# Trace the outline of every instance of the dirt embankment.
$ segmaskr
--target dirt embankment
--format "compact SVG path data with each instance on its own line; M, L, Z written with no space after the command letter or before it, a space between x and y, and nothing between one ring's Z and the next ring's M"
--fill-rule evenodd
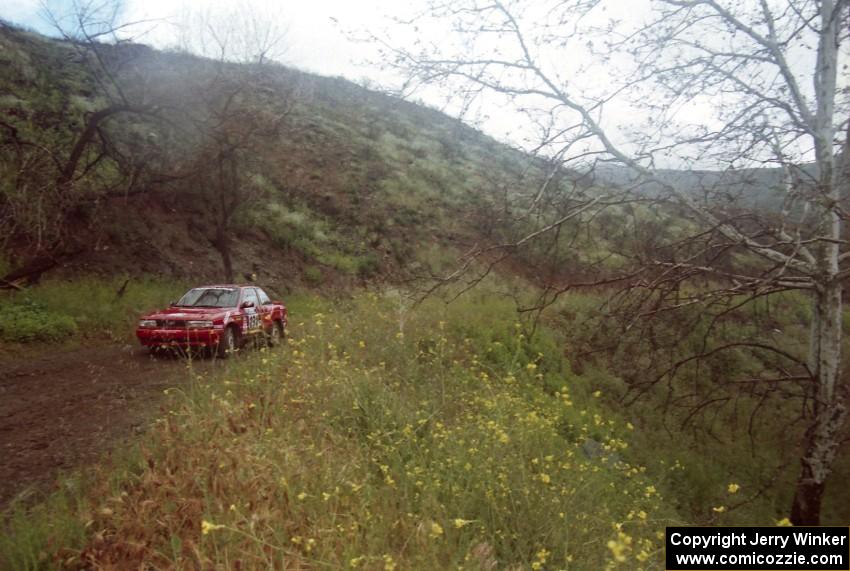
M58 473L95 462L103 453L135 433L142 431L155 415L165 388L176 386L188 379L185 359L163 357L153 358L134 345L100 345L93 347L58 349L28 356L0 359L0 510L14 498L30 490L48 489ZM194 362L203 369L215 366L214 360Z

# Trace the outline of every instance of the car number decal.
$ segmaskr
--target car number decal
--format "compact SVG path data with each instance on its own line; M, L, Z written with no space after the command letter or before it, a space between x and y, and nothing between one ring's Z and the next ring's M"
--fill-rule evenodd
M260 320L260 315L257 313L253 313L245 316L246 318L244 325L247 330L253 331L259 329L261 325Z

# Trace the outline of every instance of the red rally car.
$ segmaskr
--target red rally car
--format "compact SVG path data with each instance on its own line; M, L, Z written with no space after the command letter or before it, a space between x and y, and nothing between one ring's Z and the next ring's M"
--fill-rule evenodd
M143 316L139 321L136 334L142 344L152 350L169 346L207 348L215 350L220 357L226 357L251 337L264 337L271 346L277 345L285 334L287 322L287 310L283 302L271 300L264 290L252 285L211 285L191 289L169 308Z

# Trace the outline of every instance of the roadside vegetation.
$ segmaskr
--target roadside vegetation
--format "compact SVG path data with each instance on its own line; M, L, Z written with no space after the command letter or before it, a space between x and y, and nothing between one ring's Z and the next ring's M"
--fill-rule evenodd
M724 352L719 358L689 360L689 356L710 353L714 347L756 341L768 331L769 339L793 355L806 355L805 329L811 317L806 297L792 292L753 302L738 318L718 322L714 314L696 308L654 320L650 326L627 328L605 312L616 313L616 301L612 295L598 291L565 295L542 318L548 327L564 333L564 353L575 371L602 392L604 402L635 425L630 454L648 467L648 474L660 481L676 511L689 521L705 525L746 525L783 519L791 502L805 420L794 407L795 390L790 386L774 391L758 391L758 382L781 364L780 357L768 351L749 352L743 347ZM822 520L839 526L850 519L850 503L847 490L838 484L826 490ZM850 473L850 462L844 457L837 462L836 476ZM850 311L844 311L844 336L850 338ZM724 483L735 493L723 495ZM726 306L720 306L715 313L723 314Z
M135 449L68 479L39 506L13 505L7 514L0 552L2 567L20 569L103 566L134 567L144 562L162 567L432 569L489 569L519 567L535 569L662 569L663 528L668 524L777 523L787 509L787 498L760 491L763 457L746 458L746 442L730 429L714 428L722 446L687 434L670 435L653 402L622 411L618 405L619 379L604 367L586 364L578 375L560 348L580 343L582 331L543 323L531 338L526 323L517 320L513 302L482 290L448 306L433 298L412 311L397 292L364 293L334 303L311 295L289 299L292 316L287 346L277 351L252 351L229 363L225 373L193 373L185 385L168 391L164 412ZM559 312L579 317L603 298L576 295ZM834 490L836 505L847 491Z
M312 300L313 311L297 313L291 325L288 349L249 354L222 380L195 375L188 385L169 394L168 414L157 422L134 459L113 473L109 468L94 474L73 500L54 500L42 515L56 524L49 527L31 514L14 516L2 552L14 569L37 566L40 552L47 550L45 564L134 566L144 561L162 566L205 565L292 568L493 568L522 563L549 568L590 565L598 568L630 559L648 564L659 557L658 532L673 514L641 467L628 464L618 454L626 448L630 430L599 403L556 355L551 336L529 341L511 317L510 303L474 299L448 311L436 302L414 313L404 313L394 296L363 295L338 305ZM602 451L590 458L581 447L591 437ZM36 536L33 542L17 542L12 538Z
M9 290L0 292L0 341L10 344L41 342L75 342L81 339L92 340L125 341L129 339L133 328L140 314L168 304L184 292L187 286L176 280L83 277L72 279L48 279L38 286L19 291Z

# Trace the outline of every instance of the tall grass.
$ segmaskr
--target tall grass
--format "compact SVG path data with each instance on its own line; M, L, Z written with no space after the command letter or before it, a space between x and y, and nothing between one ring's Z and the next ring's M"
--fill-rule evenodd
M65 557L75 557L74 550L79 548L85 541L88 533L88 527L86 523L87 503L79 488L79 479L75 477L66 478L60 487L42 502L33 506L28 506L24 503L15 504L8 508L3 518L3 532L0 536L0 568L11 570L48 569L61 567Z
M631 430L603 407L553 351L556 338L529 341L514 322L511 304L482 297L446 308L434 301L411 313L396 298L365 295L329 310L305 313L310 301L297 301L286 349L253 353L241 359L224 379L196 375L186 389L171 391L167 412L144 443L134 468L115 478L101 473L83 493L78 506L67 505L58 521L76 518L86 527L86 543L59 533L13 554L27 569L57 565L89 567L222 568L513 569L661 569L661 531L674 515L642 468L624 461ZM20 525L12 532L19 536L41 525L47 512L34 514L29 528ZM9 544L4 544L0 564L12 562ZM50 556L26 558L37 550ZM588 454L589 441L598 447Z
M46 504L8 514L0 547L0 568L33 569L56 567L171 568L560 569L662 569L663 526L672 523L772 525L787 512L786 480L760 488L781 458L780 440L763 440L765 450L752 455L750 442L730 429L713 431L714 445L676 428L676 416L664 419L652 400L623 411L616 402L624 381L598 363L584 362L581 375L574 373L563 352L584 343L584 317L595 312L602 299L580 294L564 301L530 340L509 301L481 293L446 306L433 299L414 310L395 292L335 302L309 295L288 298L292 318L286 347L250 353L230 362L224 373L194 373L182 388L170 390L162 419L123 465L98 468L84 486L49 497ZM776 428L772 421L761 426L765 433ZM847 497L835 485L831 497Z

